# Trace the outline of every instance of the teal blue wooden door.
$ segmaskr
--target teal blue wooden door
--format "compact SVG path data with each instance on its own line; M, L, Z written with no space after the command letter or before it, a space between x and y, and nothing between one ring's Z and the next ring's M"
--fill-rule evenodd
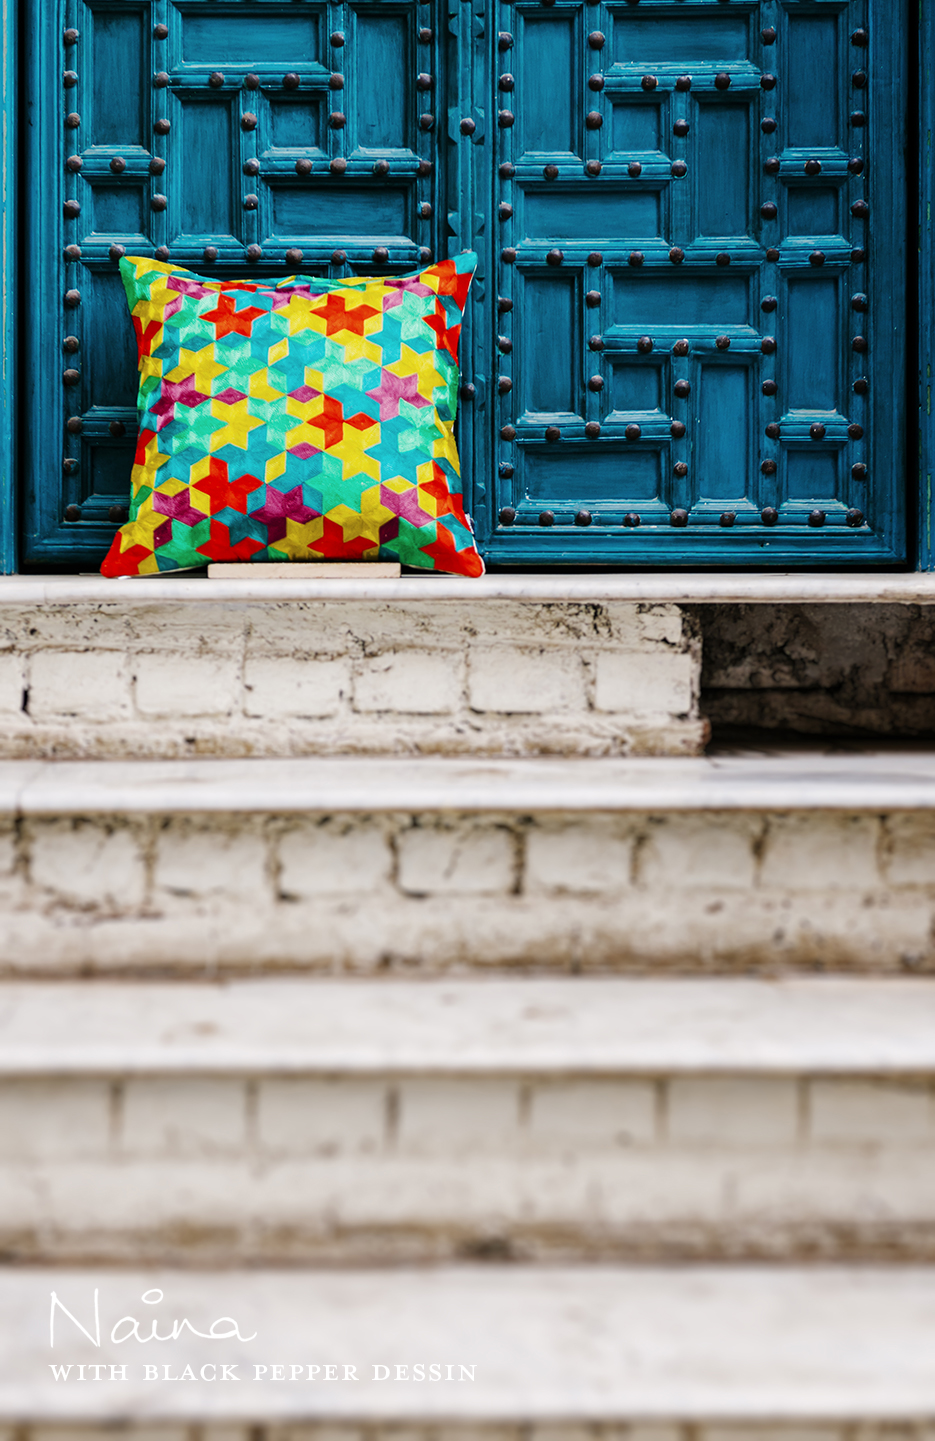
M32 233L47 238L32 251L29 467L25 538L27 560L98 562L126 511L136 428L136 348L117 265L122 253L150 254L211 275L282 276L288 270L333 275L411 270L434 257L444 228L436 110L441 90L440 41L427 5L312 0L47 0L34 18L30 89Z
M452 0L448 6L397 0L50 0L30 22L27 439L24 554L29 563L96 564L125 513L135 432L136 353L115 261L123 251L149 253L216 275L406 271L435 256L473 247L482 255L464 342L460 436L466 490L488 561L503 564L852 565L905 559L906 8L901 0Z

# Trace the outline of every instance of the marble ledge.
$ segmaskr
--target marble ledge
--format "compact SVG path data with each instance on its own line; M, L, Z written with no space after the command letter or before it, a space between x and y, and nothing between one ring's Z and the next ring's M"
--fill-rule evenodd
M935 751L882 750L832 755L817 749L686 758L490 758L346 756L329 757L94 761L0 760L0 815L23 818L72 815L378 813L400 812L657 813L732 811L873 813L935 811Z
M666 1420L803 1423L810 1438L821 1420L916 1422L935 1414L935 1269L923 1267L538 1267L486 1265L373 1270L117 1271L7 1267L0 1277L0 1329L6 1341L0 1383L0 1421L67 1422L72 1426L140 1419L154 1421L296 1422L513 1423L574 1423ZM61 1317L55 1341L60 1362L127 1364L127 1380L118 1384L61 1384L49 1370L49 1292L54 1286L64 1306L84 1316L100 1286L101 1348ZM140 1295L156 1285L164 1292L159 1319L191 1318L192 1336L130 1349L110 1340L117 1317L145 1314ZM179 1385L146 1383L143 1360L176 1378L187 1361L198 1378L203 1364L237 1360L244 1383ZM306 1366L310 1362L355 1363L356 1384L308 1384ZM244 1340L219 1348L205 1333L215 1317L237 1318ZM415 1380L409 1365L451 1362L452 1385ZM266 1369L255 1382L254 1365L285 1364L277 1382ZM474 1380L462 1379L459 1364L467 1363Z
M926 978L787 977L782 979L605 977L380 979L309 976L198 982L75 980L5 981L0 987L0 1078L106 1076L527 1076L714 1075L894 1077L935 1073L935 986Z
M840 573L798 574L666 572L627 574L596 571L582 572L489 574L477 580L431 573L391 579L319 579L299 574L293 579L209 580L204 574L111 579L93 575L62 576L22 575L0 576L0 614L4 606L30 606L83 603L128 606L170 602L243 603L318 601L410 602L419 601L527 601L533 603L573 603L630 602L648 604L935 604L935 573Z

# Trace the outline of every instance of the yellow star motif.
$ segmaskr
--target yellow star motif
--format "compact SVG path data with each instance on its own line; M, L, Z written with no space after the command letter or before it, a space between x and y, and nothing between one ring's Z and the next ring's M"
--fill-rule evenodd
M153 321L158 322L161 328L164 324L165 312L168 302L173 296L166 288L165 283L160 284L157 280L153 286L148 299L138 301L133 310L133 316L139 319L141 327L144 332Z
M172 497L187 489L189 482L180 480L177 476L170 476L159 484L159 493Z
M162 360L152 355L146 355L141 358L139 368L141 380L141 385L148 379L152 377L162 378Z
M368 475L376 481L380 481L380 468L378 459L365 454L369 447L379 444L380 438L380 423L376 421L362 431L353 426L345 423L342 441L329 448L329 453L340 459L343 466L342 479L346 481L360 475Z
M317 309L319 302L303 295L294 295L290 300L284 312L288 320L290 337L305 331L325 335L327 331L326 318L319 314Z
M418 376L418 389L420 396L430 401L433 397L433 391L436 386L445 384L445 380L433 364L435 352L421 354L402 343L400 350L400 359L385 367L391 373L401 378L412 376Z
M322 429L314 429L303 423L286 432L285 443L287 452L301 444L306 443L311 445L317 450L322 450Z
M363 358L378 366L381 362L383 351L380 345L355 332L343 330L333 338L343 345L345 362L348 362ZM370 325L369 319L364 325Z
M374 547L379 546L379 525L372 516L365 515L345 505L338 505L328 512L328 520L341 526L345 543L353 539L362 538L371 542Z
M379 532L382 525L393 518L394 513L381 502L381 485L379 484L362 491L360 503L360 513L365 523L364 534L374 536L379 540ZM401 484L396 485L391 482L391 487L395 490L411 488L411 483L398 478Z
M157 435L146 444L142 462L133 466L131 474L131 486L134 493L145 484L155 484L155 472L172 458L167 454L160 453Z
M275 401L281 399L284 392L274 387L269 380L269 370L263 370L252 375L249 380L249 396L255 399L267 401Z
M324 532L324 522L322 517L317 517L305 523L286 517L286 536L271 543L271 550L285 554L291 559L307 559L310 550L316 547L321 540Z
M121 530L122 549L127 549L133 546L140 546L152 551L154 547L154 533L166 518L163 514L155 511L151 495L141 503L138 515L135 520L124 525Z
M228 422L211 436L209 449L214 452L229 443L245 450L247 449L249 435L252 430L264 424L262 420L248 413L248 398L230 405L225 405L216 401L211 401L211 412L214 417Z
M286 452L283 452L269 459L266 463L264 479L266 484L272 484L281 476L285 473L287 460Z
M432 443L432 456L439 460L447 460L452 466L456 474L460 474L458 453L453 431L453 422L445 421L438 417L437 422L444 433Z
M172 372L166 375L166 379L178 384L193 375L196 392L210 396L214 379L229 368L216 361L213 341L196 351L181 347L179 351L179 362Z

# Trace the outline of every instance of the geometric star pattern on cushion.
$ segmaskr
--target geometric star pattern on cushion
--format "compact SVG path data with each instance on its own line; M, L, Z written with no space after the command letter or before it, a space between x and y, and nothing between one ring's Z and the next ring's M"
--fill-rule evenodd
M478 257L468 252L409 276L329 280L295 275L281 281L209 280L166 263L130 255L119 262L139 352L139 433L131 481L130 520L119 529L101 569L106 576L155 574L221 560L397 560L406 565L478 577L484 569L462 501L458 455L453 432L459 384L457 357L463 313Z

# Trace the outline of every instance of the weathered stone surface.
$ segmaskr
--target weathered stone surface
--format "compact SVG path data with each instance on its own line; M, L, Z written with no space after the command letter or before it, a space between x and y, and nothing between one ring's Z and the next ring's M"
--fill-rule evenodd
M854 604L849 605L785 604L766 606L751 604L699 606L696 612L703 634L702 711L714 726L845 736L874 735L931 737L935 732L935 609L926 606Z

